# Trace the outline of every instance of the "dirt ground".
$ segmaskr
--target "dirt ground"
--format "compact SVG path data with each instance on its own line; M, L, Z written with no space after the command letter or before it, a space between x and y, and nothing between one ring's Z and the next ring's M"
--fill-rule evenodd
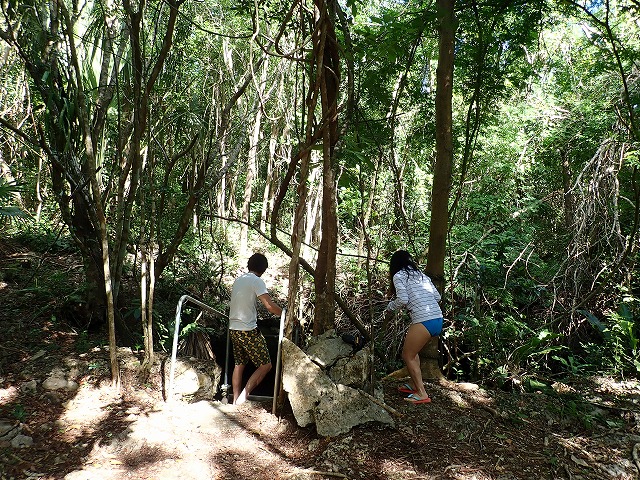
M11 275L5 275L0 281L0 422L15 424L34 444L20 448L0 441L0 479L64 479L68 480L121 479L189 480L194 479L384 479L395 480L428 479L508 480L521 479L640 479L640 386L637 381L598 377L565 378L550 391L529 393L488 390L450 383L428 383L432 404L410 405L397 391L398 381L384 381L384 402L399 413L394 428L369 423L332 439L318 436L313 426L300 428L287 407L280 417L271 414L271 402L251 401L237 408L219 401L163 401L163 379L158 375L142 380L139 374L140 353L121 348L122 387L118 393L110 387L108 352L104 347L78 348L79 342L91 344L94 340L63 325L53 323L49 314L38 315L38 294ZM77 389L45 390L42 384L56 369L77 383ZM0 250L0 272L22 261L25 252Z

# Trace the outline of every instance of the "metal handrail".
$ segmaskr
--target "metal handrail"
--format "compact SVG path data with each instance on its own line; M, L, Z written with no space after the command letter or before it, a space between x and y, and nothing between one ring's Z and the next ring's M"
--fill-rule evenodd
M169 392L167 396L167 401L173 398L173 384L175 372L175 365L177 353L177 349L179 334L179 330L181 317L182 307L185 302L191 302L203 309L220 316L227 317L227 315L223 314L206 304L188 295L183 295L180 299L176 307L175 328L173 341L171 362L169 380Z
M272 414L275 415L277 410L277 399L279 392L280 384L281 368L282 344L284 333L284 327L286 315L286 308L283 308L280 317L279 334L277 348L277 356L275 374L274 390L272 406Z

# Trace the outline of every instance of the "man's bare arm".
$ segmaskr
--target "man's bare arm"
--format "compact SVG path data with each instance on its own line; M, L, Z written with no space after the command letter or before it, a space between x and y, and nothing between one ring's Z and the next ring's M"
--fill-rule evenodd
M263 294L258 297L263 304L269 312L277 316L280 316L282 312L282 308L276 304L268 293Z

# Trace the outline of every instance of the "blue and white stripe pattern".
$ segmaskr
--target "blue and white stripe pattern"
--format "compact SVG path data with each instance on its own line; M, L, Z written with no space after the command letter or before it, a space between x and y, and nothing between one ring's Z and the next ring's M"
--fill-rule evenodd
M440 294L433 284L428 276L417 270L412 270L402 269L393 276L393 281L396 291L396 298L388 303L387 310L393 311L405 308L409 311L411 318L411 323L419 323L430 320L444 317L438 303L441 298Z

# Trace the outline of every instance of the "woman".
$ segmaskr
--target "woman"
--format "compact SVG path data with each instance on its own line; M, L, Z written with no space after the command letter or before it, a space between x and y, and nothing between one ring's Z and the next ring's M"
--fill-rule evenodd
M392 256L390 260L390 290L397 297L388 304L385 311L393 311L405 308L410 312L411 324L406 335L403 347L402 357L411 378L411 384L405 384L399 388L400 392L410 394L405 400L415 404L427 403L431 401L424 387L420 365L419 352L433 337L437 337L441 332L443 323L443 315L438 303L441 297L428 276L422 273L418 268L408 251L398 250Z

